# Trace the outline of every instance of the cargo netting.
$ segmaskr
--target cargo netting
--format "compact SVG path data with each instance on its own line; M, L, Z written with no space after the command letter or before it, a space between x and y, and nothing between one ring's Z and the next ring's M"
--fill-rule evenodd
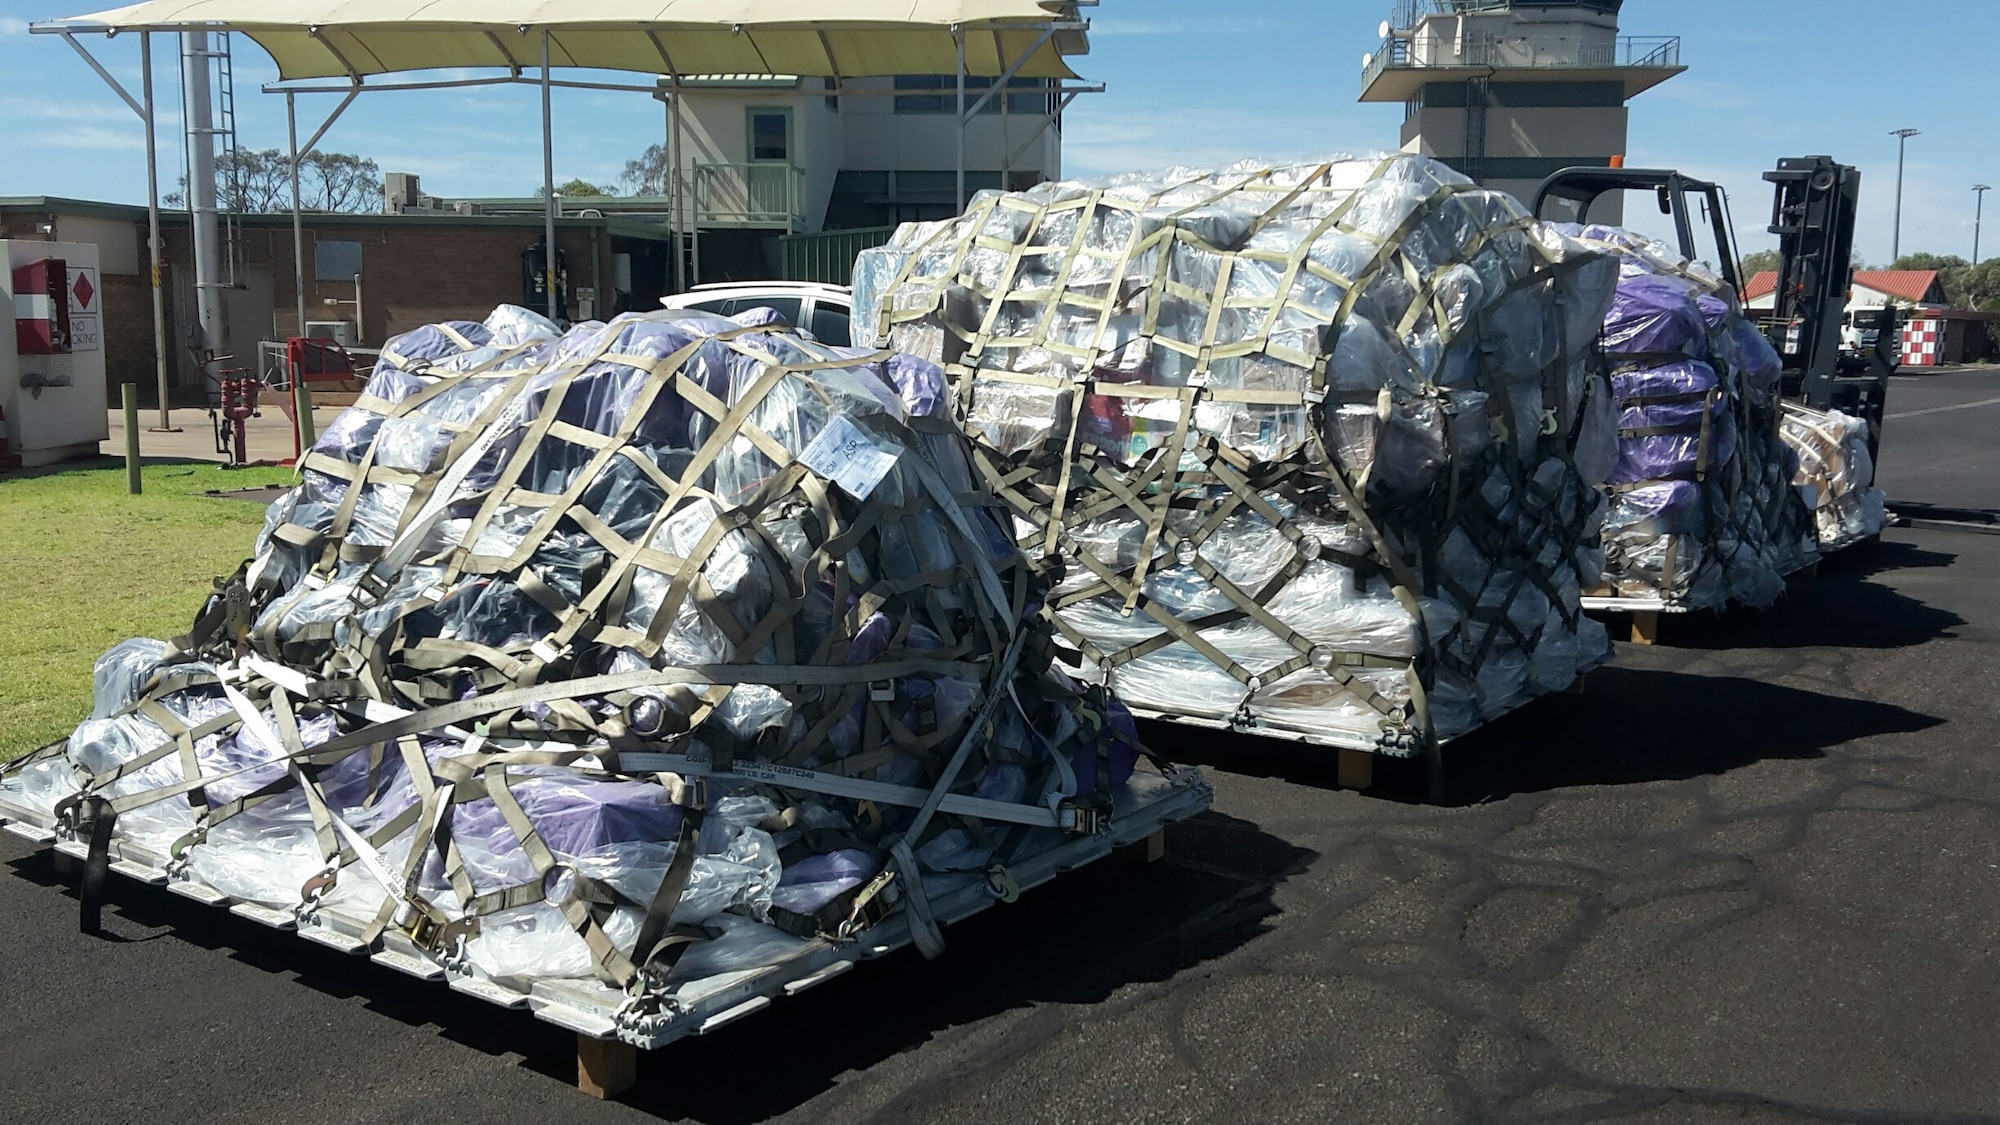
M1579 590L1599 582L1599 486L1616 459L1614 422L1585 410L1597 379L1593 344L1616 281L1615 260L1532 220L1517 202L1422 156L1388 155L1317 163L1139 174L979 195L961 218L905 226L856 263L856 325L864 338L944 364L984 482L1006 501L1021 548L1058 571L1049 613L1075 670L1145 714L1289 733L1322 743L1400 755L1423 753L1540 694L1564 689L1609 654L1604 628L1579 614Z
M1200 775L1151 760L1122 708L1054 666L1042 581L1005 532L948 412L942 371L916 357L821 345L756 310L733 321L699 314L629 315L564 331L526 310L504 306L485 322L433 324L390 340L360 400L328 426L304 461L299 485L272 505L251 561L216 588L187 636L123 642L97 662L94 712L68 739L12 769L0 797L53 812L67 834L237 901L295 913L302 929L325 911L363 920L364 941L397 930L424 952L514 988L569 977L656 997L669 982L781 960L813 941L851 942L896 917L928 955L941 946L928 902L978 883L996 897L1014 892L1006 869L1174 792L1207 801Z

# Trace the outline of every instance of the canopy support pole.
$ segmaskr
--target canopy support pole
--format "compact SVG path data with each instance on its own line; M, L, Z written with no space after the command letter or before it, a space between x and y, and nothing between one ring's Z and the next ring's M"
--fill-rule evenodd
M292 230L293 234L296 334L301 337L306 336L306 300L303 258L303 233L300 170L303 158L311 153L322 138L360 93L362 88L359 78L352 78L343 98L309 138L303 148L298 144L295 100L296 90L285 90L288 135ZM316 437L310 396L294 371L295 432L301 455L314 444ZM357 337L363 326L357 285L356 318Z
M294 95L288 91L285 98L288 130L291 209L294 257L295 305L297 321L295 332L302 337L306 335L306 298L304 286L302 217L301 212L300 163Z
M1036 128L1007 157L1009 166L1023 157L1028 147L1035 143L1047 129L1058 121L1062 112L1083 92L1103 92L1103 85L1093 87L1074 89L1052 97L1052 108L1042 116ZM1059 178L1055 170L1041 169L1043 176L1048 179Z
M957 117L955 169L956 177L956 201L958 212L962 215L966 208L966 55L964 29L955 23L951 28L956 47Z
M287 92L286 96L294 265L295 304L297 320L296 332L299 337L306 337L306 300L304 282L300 174L301 155L299 151L294 94ZM297 463L302 465L305 453L316 441L311 395L304 385L302 363L299 370L288 372L292 385L289 391L293 399ZM357 328L361 319L357 302Z
M547 316L556 321L558 313L555 224L557 203L554 186L551 89L550 82L550 33L544 29L541 35L541 99L544 176L544 279Z
M1061 28L1054 24L1043 29L1039 37L995 78L971 107L967 105L967 77L965 40L962 26L955 24L952 29L957 52L957 146L956 189L958 209L962 214L967 205L965 155L966 131L972 121L997 95L1000 99L1002 143L1001 190L1008 190L1014 154L1008 153L1008 89L1012 80L1027 63Z
M172 432L170 413L170 395L163 292L161 287L162 247L160 230L155 102L150 35L149 31L140 33L142 61L143 109L141 115L146 127L146 156L149 197L148 209L151 299L157 388L159 399L159 420L154 432Z

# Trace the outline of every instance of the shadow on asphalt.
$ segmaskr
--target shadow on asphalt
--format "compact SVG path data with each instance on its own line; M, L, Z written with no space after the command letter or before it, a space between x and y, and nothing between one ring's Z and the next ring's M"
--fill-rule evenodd
M846 1071L866 1069L953 1029L1011 1010L1050 1004L1095 1004L1130 984L1164 980L1243 945L1266 931L1275 885L1310 866L1318 853L1288 844L1237 818L1210 811L1168 829L1167 857L1146 865L1113 858L1087 865L1026 893L1016 905L995 907L944 930L947 951L934 963L905 948L711 1035L687 1038L641 1058L639 1085L619 1101L665 1118L718 1122L753 1122L786 1112L827 1091ZM104 927L110 940L148 940L171 935L268 972L286 974L328 997L361 999L369 1010L494 1056L519 1055L523 1065L567 1085L576 1082L575 1036L521 1012L506 1012L437 984L423 982L129 880L111 880ZM12 874L47 886L70 888L45 851L11 862ZM1041 1037L1042 1023L1032 1014L1009 1034L1005 1049L1029 1050ZM756 1081L724 1079L753 1073Z
M1945 720L1889 704L1770 683L1744 676L1706 675L1612 666L1591 672L1584 695L1548 697L1445 747L1447 805L1473 804L1514 794L1586 785L1627 785L1719 774L1762 760L1819 758L1826 748L1875 735L1914 732L1940 725ZM1413 784L1404 791L1422 794Z
M1855 649L1886 649L1912 647L1949 634L1953 628L1967 623L1961 616L1907 596L1869 579L1877 573L1949 567L1957 555L1895 541L1854 547L1823 560L1818 575L1790 579L1786 596L1766 611L1734 608L1722 614L1691 614L1661 618L1660 644L1673 648L1704 649L1833 647Z
M1591 672L1585 694L1547 696L1445 746L1445 806L1471 805L1520 793L1587 785L1629 785L1723 773L1760 760L1819 757L1825 748L1876 734L1913 732L1938 725L1944 720L1884 703L1824 694L1749 678L1611 666ZM1152 723L1141 729L1151 745L1175 760L1325 789L1338 788L1334 750L1248 735L1220 736L1199 729ZM1411 803L1426 803L1428 776L1423 760L1377 757L1370 796Z

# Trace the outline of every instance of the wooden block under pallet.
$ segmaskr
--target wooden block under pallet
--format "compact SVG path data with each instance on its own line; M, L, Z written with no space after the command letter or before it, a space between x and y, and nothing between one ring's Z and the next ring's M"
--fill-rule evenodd
M580 1034L577 1041L578 1087L582 1092L600 1099L615 1098L628 1090L636 1083L638 1049L630 1043L613 1039L600 1039Z
M1657 643L1659 623L1659 614L1654 611L1633 611L1631 615L1631 626L1630 639L1632 643L1642 645L1653 645Z
M1371 785L1375 755L1370 752L1348 748L1338 748L1337 753L1337 782L1341 788L1359 790L1367 789Z
M1116 849L1116 853L1119 858L1132 862L1145 863L1155 862L1163 858L1165 853L1165 829L1160 829L1139 840Z

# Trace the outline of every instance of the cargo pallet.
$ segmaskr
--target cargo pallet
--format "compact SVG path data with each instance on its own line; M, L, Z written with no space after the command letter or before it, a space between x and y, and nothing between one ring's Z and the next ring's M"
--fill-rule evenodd
M1298 743L1336 751L1336 781L1342 789L1363 790L1372 786L1375 759L1380 753L1396 757L1425 756L1430 773L1430 791L1432 800L1443 799L1441 748L1467 736L1463 735L1437 740L1436 744L1425 746L1420 738L1396 744L1403 752L1394 753L1385 739L1371 740L1359 735L1293 726L1240 713L1224 718L1162 711L1135 706L1127 707L1135 718ZM1576 678L1561 694L1582 694L1589 673L1607 662L1599 661L1579 667ZM1531 697L1485 718L1475 730L1530 705L1554 692ZM1592 599L1584 599L1586 609Z
M1714 607L1693 607L1678 599L1665 599L1656 597L1582 596L1579 603L1583 610L1626 614L1630 616L1629 640L1634 644L1649 646L1658 643L1659 615L1679 615L1709 610L1720 612L1733 603L1726 601ZM1854 544L1843 544L1823 551L1808 564L1786 573L1784 577L1815 577L1818 573L1820 560L1828 554Z
M525 992L489 979L461 955L428 952L392 926L373 949L360 938L372 920L323 904L312 910L284 910L236 900L191 875L184 867L170 874L166 856L139 843L113 839L107 870L348 954L363 955L384 968L534 1016L577 1034L578 1088L598 1098L613 1098L635 1084L639 1049L654 1050L689 1035L706 1034L765 1009L776 998L796 995L848 972L858 962L882 957L913 943L907 911L898 911L850 941L804 940L796 951L771 965L669 983L657 1011L639 1014L624 992L592 980L537 981ZM1155 860L1162 854L1165 826L1194 816L1210 805L1210 789L1195 770L1183 770L1167 778L1137 772L1133 786L1119 794L1110 822L1095 834L1066 837L1054 847L1008 866L999 880L989 877L930 897L931 912L940 926L960 921L1076 868L1120 851L1134 859ZM86 841L67 837L50 813L12 802L0 793L0 829L43 849L52 849L59 871L81 870L89 855Z

